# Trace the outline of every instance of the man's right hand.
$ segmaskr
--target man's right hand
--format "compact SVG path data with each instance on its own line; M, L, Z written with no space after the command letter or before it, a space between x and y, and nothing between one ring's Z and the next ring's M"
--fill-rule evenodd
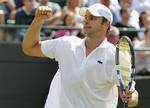
M39 6L36 11L35 15L35 19L37 19L39 21L43 22L49 19L50 19L50 18L52 15L52 9L48 6Z

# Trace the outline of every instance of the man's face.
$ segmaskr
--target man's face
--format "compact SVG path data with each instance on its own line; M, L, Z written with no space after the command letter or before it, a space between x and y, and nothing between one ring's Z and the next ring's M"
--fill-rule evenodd
M95 34L99 32L105 28L105 24L102 23L102 19L104 19L102 17L98 17L94 16L87 10L87 11L84 18L84 32L88 35L90 35Z

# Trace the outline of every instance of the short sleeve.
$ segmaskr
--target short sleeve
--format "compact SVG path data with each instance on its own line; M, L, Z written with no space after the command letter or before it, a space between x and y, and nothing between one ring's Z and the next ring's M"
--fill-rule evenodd
M41 48L42 52L45 56L50 58L53 59L55 58L55 60L57 55L56 52L58 49L59 51L59 47L61 43L61 39L59 37L58 39L54 39L43 41L41 43Z

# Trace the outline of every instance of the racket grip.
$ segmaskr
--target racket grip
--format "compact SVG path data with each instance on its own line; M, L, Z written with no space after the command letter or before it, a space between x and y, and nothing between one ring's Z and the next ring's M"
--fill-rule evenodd
M123 108L128 108L128 101L123 101ZM125 97L126 93L125 91L126 91L124 87L123 89L123 94Z
M125 101L123 103L123 108L128 108L128 103L129 102Z

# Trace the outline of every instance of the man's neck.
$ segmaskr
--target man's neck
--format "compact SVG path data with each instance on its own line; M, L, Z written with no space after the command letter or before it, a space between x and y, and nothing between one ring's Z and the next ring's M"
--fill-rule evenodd
M85 41L86 52L86 56L87 56L96 48L104 41L105 37L106 36L101 36L103 37L95 38L87 37Z

